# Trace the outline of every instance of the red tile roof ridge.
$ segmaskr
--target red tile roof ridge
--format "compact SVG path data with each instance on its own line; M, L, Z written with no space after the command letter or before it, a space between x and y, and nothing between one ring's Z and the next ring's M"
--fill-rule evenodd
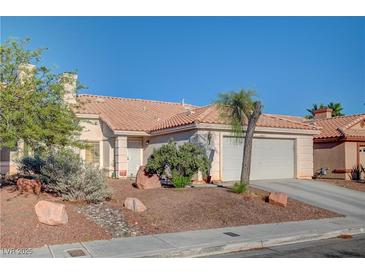
M365 118L365 114L359 114L358 113L359 117L343 127L343 129L348 129L359 122ZM350 116L345 116L348 117Z
M273 118L279 119L285 121L294 123L300 125L309 127L315 130L320 128L316 126L305 122L300 122L292 120L288 118L284 118L280 115L270 114L265 114L267 113L261 115L266 116Z
M197 118L197 121L200 122L204 121L204 120L211 112L215 110L214 108L215 106L214 104L212 105L208 105L204 106L206 107L206 111L205 109Z
M307 121L314 121L312 122L319 121L329 120L336 119L340 119L349 118L353 117L358 116L360 117L365 116L365 113L361 113L357 114L354 114L341 116L337 116L329 118L323 118L311 119Z
M83 94L79 94L78 97L90 97L101 98L105 98L121 100L138 101L156 103L168 104L177 105L183 105L182 103L177 102L161 101L157 100L153 100L137 98L118 97L116 96L98 95L82 93ZM201 107L190 104L185 104L187 103L183 104L186 106L197 108Z

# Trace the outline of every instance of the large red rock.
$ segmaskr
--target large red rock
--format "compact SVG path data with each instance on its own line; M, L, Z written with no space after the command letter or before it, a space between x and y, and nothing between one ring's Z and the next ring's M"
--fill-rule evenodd
M67 223L68 221L68 217L67 213L65 209L65 205L58 203L51 202L47 201L39 201L35 206L36 215L37 215L39 222L49 225L55 226L56 225L63 225Z
M152 176L148 174L145 170L145 166L141 166L138 171L137 173L136 180L134 185L139 189L149 189L160 188L161 186L161 184L159 178L156 174L152 175Z
M141 201L136 198L126 198L125 202L124 203L124 207L135 212L142 212L146 210L147 209L143 203Z
M268 199L270 204L278 205L279 206L286 207L287 205L287 194L280 192L271 192L269 195Z

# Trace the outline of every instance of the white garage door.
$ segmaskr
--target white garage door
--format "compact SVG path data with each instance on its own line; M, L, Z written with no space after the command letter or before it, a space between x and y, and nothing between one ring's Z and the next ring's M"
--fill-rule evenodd
M286 139L254 139L253 144L251 166L251 173L250 178L251 180L260 179L269 179L292 178L294 177L294 140ZM223 137L223 145L222 149L223 163L223 181L234 181L240 179L243 154L243 142L237 142L235 138L231 137Z

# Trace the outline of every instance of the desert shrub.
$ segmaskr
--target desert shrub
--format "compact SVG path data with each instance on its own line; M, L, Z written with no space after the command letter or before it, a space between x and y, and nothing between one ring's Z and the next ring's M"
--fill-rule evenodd
M35 155L34 157L28 156L26 156L18 160L17 163L20 172L27 175L39 174L41 173L41 169L44 165L44 162L39 155Z
M248 185L249 184L245 183L236 182L233 186L231 190L233 190L231 191L239 194L242 193L246 193L248 190Z
M207 175L211 164L205 153L204 149L194 144L190 143L186 143L178 147L176 143L171 141L169 143L164 145L160 149L154 150L153 154L149 157L146 169L150 174L164 175L171 178L171 177L182 176L191 179L191 177L199 171L202 171L203 176ZM167 167L171 172L171 174L166 173Z
M78 200L90 202L100 202L110 197L111 193L108 189L106 183L106 179L100 170L96 167L85 164L79 155L68 149L50 151L47 156L43 159L42 158L43 164L38 173L42 183L46 185L48 190L60 196L65 200L69 200L74 201Z
M168 178L170 174L166 174L166 169L168 166L171 171L175 169L179 162L178 155L178 150L175 142L170 142L167 144L163 145L158 149L154 149L153 153L152 154L149 158L146 167L146 171L151 174L156 174L160 176L165 174Z

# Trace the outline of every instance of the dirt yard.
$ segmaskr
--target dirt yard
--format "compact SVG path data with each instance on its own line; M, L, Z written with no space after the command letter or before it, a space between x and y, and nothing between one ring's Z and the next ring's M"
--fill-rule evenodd
M39 198L32 194L19 194L12 186L2 187L0 191L1 207L1 248L37 247L45 245L104 239L109 239L120 235L125 236L161 233L244 225L305 220L340 216L332 212L289 199L288 206L284 208L268 204L264 200L266 193L260 190L250 189L258 195L250 199L223 188L215 188L163 189L139 190L133 187L130 180L116 180L110 179L108 183L113 191L113 199L100 205L88 205L76 203L65 202L69 220L68 224L63 226L50 226L39 223L34 210L34 206L39 200L62 201L42 192ZM147 208L146 212L136 213L123 208L123 203L126 197L135 197L141 200Z
M361 181L339 180L341 179L317 179L315 180L321 181L332 184L338 186L347 188L359 191L361 191L365 192L365 182Z
M39 223L36 215L34 209L35 204L40 200L57 201L61 201L43 192L38 199L37 195L25 193L21 195L11 186L0 188L0 200L1 204L0 221L0 233L1 239L0 244L0 248L40 247L46 244L53 244L70 243L80 241L87 241L101 239L110 239L112 236L98 225L88 219L83 215L77 212L75 206L71 203L65 203L69 221L65 226L50 226Z
M114 199L110 202L113 206L122 207L122 203L126 197L135 197L142 201L148 209L144 212L140 213L136 213L126 210L124 212L128 222L132 224L137 224L143 234L149 234L215 228L231 226L305 220L325 218L339 216L335 213L305 204L298 201L289 199L287 207L284 208L268 204L264 200L267 193L256 189L250 189L259 196L250 200L246 200L243 195L235 194L224 188L209 188L199 189L195 188L185 189L160 189L140 190L133 188L130 184L125 181L115 180L110 180L109 184L115 194Z

